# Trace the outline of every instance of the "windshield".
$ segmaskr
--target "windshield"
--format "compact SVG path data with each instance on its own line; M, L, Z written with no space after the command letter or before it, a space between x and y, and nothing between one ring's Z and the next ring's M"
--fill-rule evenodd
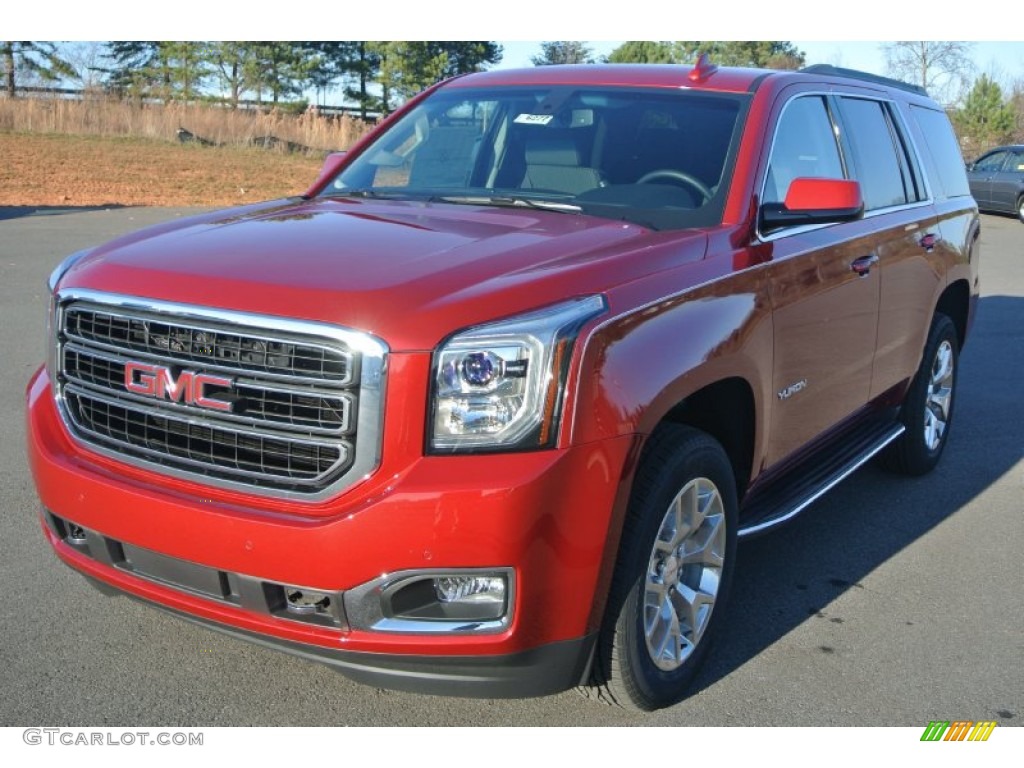
M567 213L581 213L631 221L662 230L719 224L746 97L733 94L713 94L656 89L549 86L478 89L442 88L395 123L326 187L320 196L351 196L430 200L436 202L540 208Z

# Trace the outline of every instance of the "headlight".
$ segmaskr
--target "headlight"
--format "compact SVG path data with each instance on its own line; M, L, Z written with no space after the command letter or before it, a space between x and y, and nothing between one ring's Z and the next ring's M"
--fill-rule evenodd
M429 447L433 453L472 451L514 450L550 447L554 442L561 413L562 397L574 342L579 330L586 321L605 310L605 302L599 295L572 300L507 320L476 327L457 333L440 346L434 354Z

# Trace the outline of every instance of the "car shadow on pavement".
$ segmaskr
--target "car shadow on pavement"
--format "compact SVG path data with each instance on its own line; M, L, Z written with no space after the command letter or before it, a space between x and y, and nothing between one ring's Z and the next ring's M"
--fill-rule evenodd
M975 325L962 355L953 423L944 455L933 474L915 478L888 473L872 463L851 476L788 525L757 538L741 542L732 593L717 643L696 681L695 690L707 688L765 650L806 621L828 619L827 606L849 590L863 588L862 579L971 502L1024 459L1024 444L1019 429L1024 420L1024 403L1017 389L1024 373L1024 297L992 296L980 299ZM823 645L818 649L826 654L834 650Z
M0 221L8 220L30 216L45 216L60 215L70 213L78 213L119 209L129 207L121 204L112 204L99 206L0 206Z

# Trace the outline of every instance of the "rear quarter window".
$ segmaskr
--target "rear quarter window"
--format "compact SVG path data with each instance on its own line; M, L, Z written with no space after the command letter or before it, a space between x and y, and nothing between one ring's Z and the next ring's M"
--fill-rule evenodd
M937 187L936 192L940 192L946 197L970 196L970 192L963 157L949 121L944 112L915 105L911 105L911 112L921 130L925 144L925 149L933 160L938 177L935 181Z
M914 197L913 193L908 195L913 183L911 178L904 178L904 170L908 168L907 158L897 146L896 137L888 121L883 105L877 101L845 97L840 100L848 138L851 142L856 163L856 178L861 182L866 209L871 210L905 204Z

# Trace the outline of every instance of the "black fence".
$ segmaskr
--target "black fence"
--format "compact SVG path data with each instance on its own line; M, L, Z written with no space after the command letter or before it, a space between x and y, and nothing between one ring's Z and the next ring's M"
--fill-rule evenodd
M112 91L101 89L95 90L34 86L16 86L14 92L32 97L46 97L73 100L84 100L90 98L104 98L128 100L130 97L120 96ZM363 119L372 125L382 116L380 112L369 110L364 113L359 107L344 105L317 105L309 104L306 111L329 117L346 116L355 119ZM276 108L296 114L296 104L288 102L275 103L250 99L239 99L236 106L240 109L268 112ZM225 108L232 108L231 100L210 98L187 101L173 100L177 103ZM141 100L144 104L166 104L164 100L152 97L147 97Z

